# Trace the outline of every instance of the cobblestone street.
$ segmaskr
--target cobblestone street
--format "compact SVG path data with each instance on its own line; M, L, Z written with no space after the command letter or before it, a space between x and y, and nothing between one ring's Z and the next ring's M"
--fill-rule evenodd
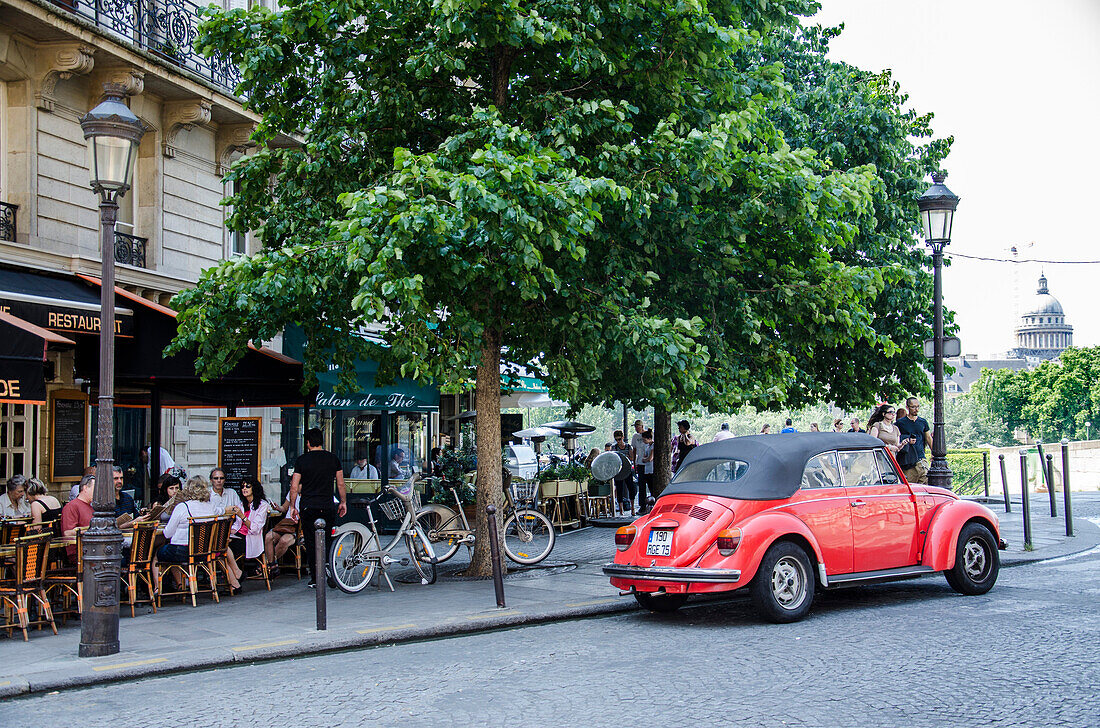
M239 727L246 713L251 723L270 725L618 725L636 721L655 725L730 724L753 726L1093 726L1100 723L1094 696L1100 670L1093 651L1100 642L1100 552L1083 554L1004 570L996 589L982 597L957 596L940 577L825 593L806 622L783 626L760 624L744 598L687 608L669 617L638 612L460 637L184 674L11 700L0 707L0 725L18 725L29 721L58 726L112 727L199 724ZM1081 502L1082 516L1097 517L1095 502ZM241 623L241 638L248 637L248 623Z

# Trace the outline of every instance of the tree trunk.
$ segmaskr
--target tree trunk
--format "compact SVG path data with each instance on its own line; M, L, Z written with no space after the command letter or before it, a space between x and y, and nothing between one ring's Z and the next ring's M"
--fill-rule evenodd
M671 441L672 437L671 424L671 412L655 406L654 411L654 469L652 485L653 496L659 496L668 484L671 474Z
M481 360L477 369L475 429L478 465L476 491L476 536L473 554L466 576L485 577L493 575L486 508L491 504L497 507L496 515L498 539L502 537L502 458L500 420L500 332L496 330L486 330L482 344Z

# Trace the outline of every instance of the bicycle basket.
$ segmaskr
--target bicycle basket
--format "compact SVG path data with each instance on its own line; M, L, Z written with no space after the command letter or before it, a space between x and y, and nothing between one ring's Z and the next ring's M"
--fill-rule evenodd
M517 502L526 502L533 501L538 490L538 481L531 481L516 479L512 479L513 499Z
M377 504L388 519L396 521L401 521L404 519L406 510L403 500L395 496L391 499L381 501ZM419 511L421 507L420 496L419 492L414 490L411 495L411 498L415 511Z

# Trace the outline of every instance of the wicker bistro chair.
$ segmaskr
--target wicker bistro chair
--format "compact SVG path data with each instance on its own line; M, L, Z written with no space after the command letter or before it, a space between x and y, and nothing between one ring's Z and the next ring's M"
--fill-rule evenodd
M87 528L81 527L76 529L75 543L76 561L74 565L66 565L56 570L48 570L45 580L47 595L60 590L59 610L54 613L61 618L63 626L70 615L76 616L82 614L83 564L83 535Z
M230 570L229 557L229 541L231 536L234 519L232 516L222 516L215 519L216 523L213 548L208 558L209 568L206 573L212 574L212 579L216 582L217 571L219 567L226 576L225 583L228 588L229 584L228 574ZM217 586L215 582L214 588L215 597L217 594ZM228 594L232 595L231 587Z
M298 521L295 535L295 539L293 543L281 557L283 561L282 566L288 570L294 569L297 579L300 580L307 564L305 560L305 545L304 534L300 520Z
M216 518L188 519L189 539L189 552L187 564L160 564L157 605L160 608L164 596L182 595L186 600L186 595L190 594L192 606L197 606L197 595L200 591L211 593L215 602L219 601L216 586L216 574L212 567L212 556L215 551L215 538L218 525ZM179 571L183 577L187 579L187 591L164 591L164 580L173 571ZM199 589L198 578L200 570L206 572L210 583L210 589Z
M270 571L266 559L266 554L263 553L259 556L250 560L257 562L257 570L255 574L243 578L250 580L263 580L268 591L271 591L270 577Z
M16 539L26 536L28 527L32 522L30 518L0 519L0 545L8 545L13 544Z
M129 564L120 576L127 590L127 596L131 611L131 616L135 617L135 606L139 603L149 602L156 614L156 589L154 584L153 567L157 523L140 521L134 523ZM138 598L138 587L140 583L147 589L149 596L148 600Z
M22 629L24 641L28 640L28 627L32 624L49 624L56 636L57 628L46 592L46 575L50 542L53 534L44 533L15 539L15 574L11 580L0 582L0 601L4 606L5 625L10 635L16 624ZM32 621L29 617L29 603L32 598L39 604L39 618Z

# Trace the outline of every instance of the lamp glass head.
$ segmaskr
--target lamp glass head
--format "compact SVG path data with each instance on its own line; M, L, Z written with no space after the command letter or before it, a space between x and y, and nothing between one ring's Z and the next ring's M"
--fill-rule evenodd
M105 98L81 119L81 126L86 140L91 187L98 191L122 193L129 188L138 147L144 132L143 124L124 103L122 93L111 84L105 84Z

